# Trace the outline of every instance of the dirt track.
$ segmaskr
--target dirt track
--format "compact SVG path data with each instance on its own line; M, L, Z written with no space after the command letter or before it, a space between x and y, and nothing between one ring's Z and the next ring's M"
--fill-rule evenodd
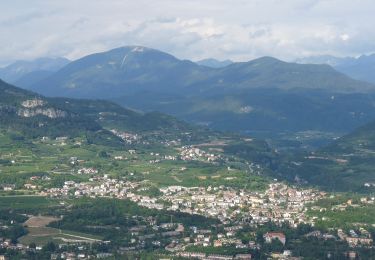
M32 227L43 227L47 226L51 222L59 220L59 219L54 217L40 216L31 216L24 224L25 226Z

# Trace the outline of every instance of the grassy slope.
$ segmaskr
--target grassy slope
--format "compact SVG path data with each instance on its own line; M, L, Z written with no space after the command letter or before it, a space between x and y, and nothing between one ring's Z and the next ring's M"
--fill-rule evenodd
M372 123L358 129L350 134L343 137L331 144L321 149L314 153L302 155L292 159L303 164L298 166L290 164L287 168L281 169L283 173L292 179L297 175L305 180L310 184L319 186L327 190L334 191L374 192L374 187L365 187L364 183L375 183L375 176L374 172L375 166L375 124Z

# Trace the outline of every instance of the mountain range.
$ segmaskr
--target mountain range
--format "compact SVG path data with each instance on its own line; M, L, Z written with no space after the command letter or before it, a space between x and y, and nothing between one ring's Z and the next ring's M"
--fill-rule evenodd
M131 93L138 93L142 91L175 94L195 95L198 91L201 95L210 95L214 93L231 93L235 91L254 89L275 88L285 90L301 89L328 90L342 93L365 92L375 89L374 85L353 80L346 76L325 65L304 65L293 63L288 63L269 57L264 57L248 62L238 62L222 68L211 68L204 66L200 66L190 61L178 59L166 53L153 49L137 46L130 46L114 49L106 52L89 55L70 63L46 79L33 85L31 89L47 95L93 98L101 97L112 98Z
M213 68L222 68L227 66L233 63L233 61L226 59L228 60L219 60L212 58L207 58L209 59L205 59L197 61L196 63L199 65L205 66Z
M17 61L7 66L0 69L0 78L3 80L13 84L27 88L34 83L39 81L49 76L66 65L71 61L67 59L60 57L50 58L46 57L44 58L40 58L30 61L25 61L23 60Z
M370 55L362 55L358 57L347 57L341 58L327 55L323 56L315 56L296 60L298 63L309 64L327 64L333 67L337 70L355 79L366 81L371 83L375 83L375 74L374 76L375 68L375 54Z
M14 140L25 140L22 142L28 143L34 138L40 138L45 136L54 138L64 136L72 138L85 136L88 143L97 144L108 147L124 147L124 142L108 130L115 129L137 133L148 133L154 136L157 132L163 136L171 134L180 138L187 132L195 139L188 142L193 143L197 140L205 142L213 135L227 136L225 134L217 133L199 127L195 127L167 115L159 113L152 113L142 114L122 107L109 101L63 98L50 98L25 90L21 89L0 81L0 130L8 132ZM339 191L371 192L375 186L375 178L373 173L375 158L375 121L342 137L330 144L311 153L299 152L294 153L292 157L282 153L278 156L270 150L266 143L258 139L253 139L251 147L242 143L225 148L228 153L244 158L258 161L270 168L276 176L290 180L318 186L326 190Z
M146 111L160 111L194 123L206 125L214 129L256 133L269 133L274 136L281 132L314 130L336 132L342 134L375 119L374 96L375 85L352 79L327 65L319 65L288 63L268 56L247 62L236 62L220 68L207 67L187 60L180 60L169 54L157 50L139 46L127 46L104 52L90 55L69 63L46 78L27 87L35 92L50 96L60 96L74 98L105 99L113 101L125 107Z

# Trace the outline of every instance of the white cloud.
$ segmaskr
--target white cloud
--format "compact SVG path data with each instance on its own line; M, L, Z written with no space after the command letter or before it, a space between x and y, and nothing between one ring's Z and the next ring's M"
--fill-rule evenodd
M340 37L343 41L348 41L350 38L351 37L347 34L341 34Z
M0 6L3 14L0 20L0 61L8 61L16 59L30 59L42 56L64 56L75 59L93 52L103 51L123 45L143 45L169 52L180 58L195 59L214 57L221 59L247 60L266 55L291 60L297 57L321 54L331 54L341 56L375 52L375 32L372 27L374 23L375 2L371 0L354 1L350 0L209 0L202 1L164 0L153 1L149 0L100 0L96 1L86 0L75 1L71 0L59 0L51 1L39 0L29 1L1 1Z

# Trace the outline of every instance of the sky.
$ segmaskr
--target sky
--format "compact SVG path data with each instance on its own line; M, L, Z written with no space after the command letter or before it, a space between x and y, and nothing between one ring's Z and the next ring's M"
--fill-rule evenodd
M73 60L95 52L100 52L126 45L140 45L162 50L182 59L198 60L206 58L229 59L236 61L245 61L264 56L271 56L290 61L298 58L319 55L356 56L375 52L375 0L369 0L32 0L0 1L0 64L6 64L16 60L24 59L28 60L40 57L62 56Z

